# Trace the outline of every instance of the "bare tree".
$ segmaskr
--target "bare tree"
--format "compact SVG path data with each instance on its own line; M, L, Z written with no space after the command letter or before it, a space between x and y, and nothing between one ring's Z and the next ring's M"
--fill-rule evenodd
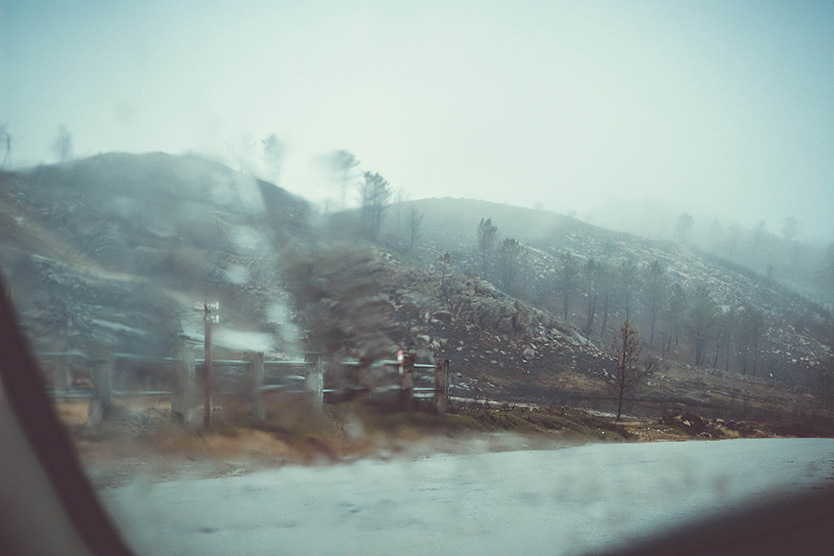
M819 371L817 376L816 393L819 403L820 409L826 413L828 419L831 419L834 408L834 373L829 369ZM830 368L834 368L834 360L829 365Z
M374 240L378 238L381 227L383 214L388 205L392 193L389 182L384 179L379 173L373 173L366 171L364 174L364 182L362 188L362 215L370 236Z
M751 255L758 256L767 243L769 233L766 221L762 219L758 221L754 228L751 243Z
M54 152L61 163L71 160L73 155L73 145L72 136L65 125L61 124L58 128L57 135L52 146Z
M665 340L662 350L664 354L671 350L673 338L676 347L679 343L679 335L681 326L688 304L688 300L686 292L680 284L675 283L671 286L668 301L662 314L666 323Z
M395 214L395 231L399 234L401 230L406 229L406 233L408 226L403 224L403 210L404 204L408 199L410 194L402 188L396 188L393 193Z
M682 244L686 245L689 234L694 224L694 220L692 216L687 213L682 213L678 218L675 231L676 235Z
M262 140L263 152L263 157L268 169L268 177L272 182L277 184L279 182L286 149L284 143L279 140L275 134L273 134Z
M793 216L787 216L784 221L782 231L783 235L787 241L791 241L798 235L799 231L799 227L797 219Z
M505 292L509 294L519 272L521 260L524 248L516 239L506 238L501 244L498 257L498 265L500 280Z
M626 319L620 327L620 334L615 338L610 352L616 363L615 373L612 380L609 384L617 397L618 403L616 422L621 419L623 402L626 397L631 395L638 385L652 374L657 367L658 361L653 358L648 359L642 367L638 366L640 360L641 348L637 332Z
M792 258L792 262L796 263L799 253L799 241L795 239L800 232L798 220L793 216L788 216L783 223L782 233L788 245L789 254Z
M345 246L333 246L304 257L297 257L289 261L286 270L286 284L296 299L298 315L310 332L310 344L328 359L337 361L349 356L361 359L373 359L397 349L395 339L400 332L391 306L379 293L386 278L386 271L379 258L369 249Z
M635 262L631 259L626 259L619 265L617 280L617 288L619 296L619 300L625 313L626 320L630 320L631 316L632 297L636 288L639 275L639 270Z
M424 216L423 212L413 206L409 210L408 222L409 240L410 238L409 249L410 253L413 249L415 244L422 236L422 224Z
M716 349L715 356L713 360L713 368L718 368L719 364L719 354L723 348L725 356L724 361L725 366L724 368L725 372L729 372L729 363L731 346L734 339L734 333L737 326L737 315L735 310L731 308L723 308L717 317L716 336Z
M477 235L478 233L478 243L482 261L483 279L487 279L487 271L489 258L497 231L497 226L493 225L490 218L486 219L482 218L478 226Z
M742 354L742 375L746 374L748 367L748 354L752 350L753 360L752 375L755 376L758 364L759 354L759 348L762 338L767 330L767 326L764 315L761 311L749 307L745 307L741 310L737 325L738 329L737 334L739 346Z
M231 155L238 164L240 172L243 172L256 145L251 133L247 132L241 132L237 140L227 142L226 145L227 149Z
M529 293L528 287L530 283L530 280L533 269L531 252L530 247L525 245L521 249L518 259L519 277L519 281L524 291L522 294Z
M562 295L562 300L564 319L567 323L569 310L570 300L575 289L579 274L578 264L575 257L569 253L562 253L559 257L561 264L558 273L559 288Z
M602 270L602 266L590 257L586 262L583 268L583 273L585 280L587 299L588 303L587 316L585 331L590 336L596 312L596 306L599 293L599 288Z
M611 270L610 266L604 262L599 262L597 270L597 290L602 298L602 323L600 329L600 336L603 337L607 326L610 307L610 302L615 289L614 277Z
M328 164L330 168L338 177L341 187L341 207L343 211L346 207L346 194L350 184L357 176L352 172L360 163L353 154L345 150L339 150L331 153L327 158Z
M441 273L441 282L440 287L443 292L445 289L445 283L447 275L451 272L452 262L451 256L448 252L444 252L439 258L439 266Z
M702 284L697 286L692 298L687 316L689 330L693 338L695 349L695 366L703 365L706 359L706 350L709 335L716 322L718 308L711 296L709 289L706 285Z
M665 266L660 260L656 259L644 268L644 290L650 314L650 337L649 346L653 346L653 342L655 334L657 319L666 296L668 286Z

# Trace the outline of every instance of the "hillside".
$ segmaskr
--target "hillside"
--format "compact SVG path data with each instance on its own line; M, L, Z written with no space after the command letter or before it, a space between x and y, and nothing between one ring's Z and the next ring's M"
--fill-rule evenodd
M390 358L397 349L413 350L422 361L449 359L452 363L452 395L464 400L570 405L610 412L612 404L610 343L626 317L638 329L645 357L658 357L658 370L638 391L627 411L656 416L674 402L706 415L796 421L824 413L818 374L830 365L832 318L826 309L750 270L678 244L616 233L559 214L464 199L432 199L389 206L379 241L368 241L361 221L353 212L312 216L308 203L280 188L194 156L112 154L0 176L0 263L37 351L115 351L146 356L170 356L184 343L201 343L202 303L219 299L222 317L216 343L227 351L260 350L281 358L315 350L330 360ZM477 224L487 217L498 228L483 279L483 253L478 251ZM424 216L413 251L404 247L404 224L412 207ZM692 318L699 306L709 317L696 337ZM501 251L505 238L518 241L513 259ZM652 294L649 269L656 260L659 276Z
M296 213L304 215L307 203L270 184L258 181L196 157L177 157L161 153L134 155L110 153L63 165L38 167L24 173L0 173L0 263L38 351L113 349L148 356L171 355L179 335L190 336L202 330L202 304L209 298L223 301L225 319L232 328L275 335L285 323L285 301L277 284L272 246L278 235L290 235ZM272 350L287 347L270 339L267 343ZM280 218L282 227L271 226L270 219Z
M818 371L830 363L833 322L830 310L749 269L670 241L651 240L628 234L611 232L555 213L460 199L433 199L409 203L424 214L422 247L413 256L428 263L447 250L461 273L483 275L476 234L480 218L490 218L498 229L490 275L491 281L506 290L500 259L500 240L513 237L528 248L507 293L564 318L565 264L561 257L569 255L575 268L569 295L567 323L575 326L592 343L606 350L613 333L626 316L643 332L645 348L651 321L651 299L646 287L648 265L657 260L663 269L662 290L656 299L654 348L659 355L684 363L694 363L693 348L686 339L685 322L669 312L669 301L676 286L691 297L699 285L707 289L717 315L733 313L736 317L745 311L761 313L764 321L755 355L748 346L746 374L797 385L811 385ZM743 349L734 338L737 330L718 324L713 326L706 344L706 366L741 373ZM660 345L674 329L678 339L665 351ZM595 263L594 276L589 276L588 261ZM588 327L590 304L595 312ZM602 325L607 300L608 318ZM686 302L680 309L687 312ZM757 358L755 370L752 359Z

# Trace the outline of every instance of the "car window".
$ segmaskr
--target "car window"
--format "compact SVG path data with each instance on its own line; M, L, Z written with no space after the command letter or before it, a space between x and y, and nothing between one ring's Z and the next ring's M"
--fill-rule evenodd
M0 3L0 272L47 397L101 503L136 553L491 553L524 551L573 554L632 548L661 535L821 490L832 479L834 384L834 231L830 219L832 44L833 9L821 3L751 5L745 2L615 4L606 2L480 3L315 2L303 5L145 2Z

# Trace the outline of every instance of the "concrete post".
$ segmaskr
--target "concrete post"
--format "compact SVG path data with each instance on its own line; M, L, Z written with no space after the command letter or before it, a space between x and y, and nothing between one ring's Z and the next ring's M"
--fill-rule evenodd
M206 429L211 428L212 408L213 382L213 364L212 341L212 329L214 321L212 310L216 308L216 304L204 304L204 322L205 326L204 341L204 358L203 377L204 395L203 424Z
M70 370L70 363L68 357L63 356L55 358L52 369L53 388L54 390L63 392L69 390L72 386L72 378Z
M59 355L54 360L51 369L51 373L53 388L56 392L71 390L73 381L71 359L71 355ZM56 345L58 352L64 352L68 351L68 343L62 334L60 341Z
M402 364L400 368L400 380L401 384L400 397L402 406L405 411L412 411L414 403L413 390L414 386L413 375L413 371L416 358L415 354L404 354Z
M194 423L197 419L197 413L195 409L197 402L197 385L196 383L194 355L193 351L183 345L178 349L177 360L175 370L175 384L174 395L172 396L171 409L172 413L179 416L187 423Z
M435 408L438 414L444 414L448 412L449 406L449 369L450 361L446 359L438 364L435 371Z
M253 416L262 420L266 418L265 408L260 389L264 381L264 356L263 352L251 352L246 354L245 359L249 361L248 372L249 398L250 410Z
M364 401L372 400L374 397L374 391L375 381L372 367L374 359L367 357L360 358L357 370L357 379L360 389L355 398Z
M319 410L323 410L323 397L324 377L323 364L320 354L309 353L304 356L307 363L305 374L305 389L312 393L312 398L313 406Z
M111 356L106 358L94 359L89 362L90 368L90 375L93 388L93 396L89 402L86 426L95 426L101 424L106 417L110 410L112 402L112 397L111 399L114 367L114 360Z

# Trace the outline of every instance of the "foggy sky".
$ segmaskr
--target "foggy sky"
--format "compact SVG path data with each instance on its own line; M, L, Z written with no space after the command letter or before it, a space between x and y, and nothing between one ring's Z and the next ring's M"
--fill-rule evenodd
M834 3L825 1L635 2L405 2L329 2L97 1L81 2L0 0L0 123L6 122L13 139L13 167L56 161L51 146L61 123L72 133L76 157L111 151L192 151L231 161L227 146L247 132L257 141L274 132L289 148L281 186L318 201L341 197L311 160L335 148L353 151L366 171L378 172L413 198L440 196L470 197L531 207L538 201L551 210L593 215L595 225L624 205L666 207L673 213L708 215L749 225L763 218L777 234L786 215L800 218L803 238L834 238L834 30Z

